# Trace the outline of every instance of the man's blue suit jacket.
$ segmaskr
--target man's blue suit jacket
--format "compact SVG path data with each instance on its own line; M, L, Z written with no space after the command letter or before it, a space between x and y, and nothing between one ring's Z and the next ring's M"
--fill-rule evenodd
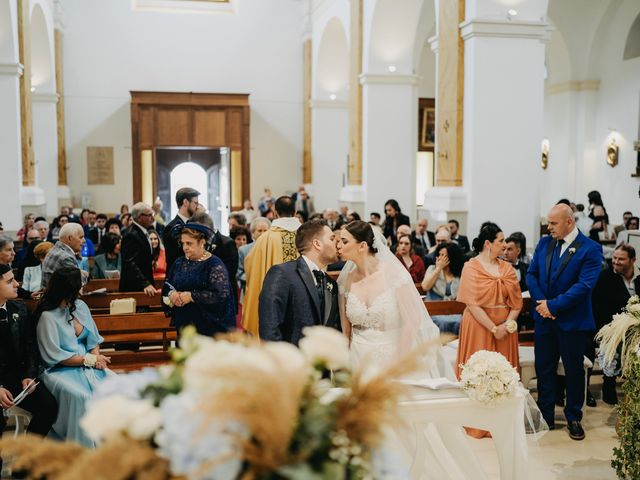
M556 317L555 321L562 331L572 331L595 330L595 325L592 309L591 296L600 274L603 260L602 249L600 245L579 232L575 240L552 267L552 255L557 242L550 236L544 237L539 241L527 274L527 283L532 300L532 314L536 322L535 328L544 331L550 327L549 322L538 314L535 309L538 300L546 300L550 312Z

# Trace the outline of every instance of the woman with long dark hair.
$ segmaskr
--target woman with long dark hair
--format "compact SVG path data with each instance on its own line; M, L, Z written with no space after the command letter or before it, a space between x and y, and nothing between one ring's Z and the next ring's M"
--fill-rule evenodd
M459 246L453 243L441 243L436 248L434 254L436 260L434 265L429 266L422 282L422 288L427 294L428 300L456 300L458 290L464 262L464 256Z
M389 199L385 204L385 214L386 214L383 226L383 232L384 236L393 246L397 241L397 235L396 237L397 228L401 225L410 225L410 220L408 216L403 214L399 205L395 199Z
M107 274L107 272L112 272L116 271L121 272L122 267L121 246L121 238L119 234L107 232L104 236L100 245L100 249L101 253L95 257L93 266L91 270L91 274L92 278L96 279L115 278L113 274Z
M78 298L82 283L80 269L65 267L54 272L36 310L37 338L41 357L46 369L41 378L56 399L60 407L57 419L51 430L61 439L74 441L89 447L94 447L94 442L86 436L80 425L80 421L85 411L85 405L91 396L98 382L106 376L110 358L100 354L99 344L104 340L100 335L87 305Z

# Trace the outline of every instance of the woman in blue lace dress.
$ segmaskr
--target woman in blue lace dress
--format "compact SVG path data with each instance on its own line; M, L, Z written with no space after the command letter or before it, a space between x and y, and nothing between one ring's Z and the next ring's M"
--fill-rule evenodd
M185 256L177 259L172 266L163 287L163 296L171 311L178 332L187 325L194 325L200 334L210 336L223 332L227 332L235 329L235 313L228 273L223 261L206 250L206 241L213 233L211 229L203 225L195 223L187 223L181 228L180 239Z
M38 345L42 359L46 369L41 378L56 399L60 407L57 419L52 428L50 435L65 440L74 441L88 447L95 447L94 442L85 434L80 425L80 420L85 413L86 405L97 385L108 373L107 369L110 359L100 353L99 346L103 339L100 335L87 305L77 298L82 285L80 269L65 267L54 272L43 295L36 312Z

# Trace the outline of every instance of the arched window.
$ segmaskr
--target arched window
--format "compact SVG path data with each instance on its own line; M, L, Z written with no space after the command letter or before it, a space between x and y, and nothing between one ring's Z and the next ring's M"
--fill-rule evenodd
M207 211L208 209L208 196L206 193L208 190L207 174L203 168L197 164L192 162L185 162L180 164L172 170L170 177L171 193L171 198L175 198L177 190L184 187L190 187L195 189L200 192L199 201ZM173 202L171 208L171 219L177 214L177 205Z

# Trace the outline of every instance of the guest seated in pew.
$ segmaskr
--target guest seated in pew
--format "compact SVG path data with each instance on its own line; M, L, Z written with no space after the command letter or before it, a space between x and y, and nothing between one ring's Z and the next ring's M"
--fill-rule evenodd
M63 267L73 267L78 268L78 258L85 242L84 231L81 225L74 223L67 223L59 230L59 241L57 241L46 257L42 265L42 289L46 288L53 272Z
M25 235L25 239L22 244L22 247L16 254L13 266L18 268L16 275L17 281L22 281L24 273L24 269L28 266L38 265L39 263L33 256L33 249L32 244L36 241L40 241L40 235L38 231L34 229L30 229Z
M422 289L426 294L427 301L443 301L456 300L462 271L464 264L464 257L462 251L458 245L454 243L441 243L436 248L434 254L436 259L434 265L430 265L425 275L421 285ZM462 316L459 314L451 315L433 315L432 319L439 328L441 332L452 333L458 336L460 329L460 324Z
M13 266L12 264L14 261L15 257L14 242L9 236L4 234L0 234L0 264L3 264Z
M194 325L200 334L210 336L219 333L233 330L236 326L234 299L227 270L221 259L206 250L207 241L215 234L212 229L202 224L187 222L182 228L180 238L184 256L177 259L171 268L163 289L163 296L169 299L168 314L172 315L178 331L187 325Z
M425 267L422 258L414 252L410 234L398 234L398 238L396 250L396 256L403 265L409 272L414 283L421 283L425 274Z
M153 252L152 267L154 279L164 280L166 276L167 270L166 252L160 236L156 230L149 230L149 236Z
M122 236L121 232L122 228L122 224L119 219L111 218L105 224L105 229L107 233L114 233L120 236ZM100 252L102 253L103 252L102 248L100 248Z
M482 227L477 238L473 242L473 249L478 255L467 262L463 268L457 300L467 305L462 318L456 365L456 374L459 378L461 371L459 365L464 364L472 354L480 350L496 351L504 355L514 368L519 368L517 326L514 332L508 327L517 319L523 304L519 284L513 268L510 263L500 260L505 248L504 235L500 228L494 223L486 222ZM475 429L466 429L471 437L480 438L491 435L486 431Z
M94 265L91 271L91 275L93 279L119 278L120 273L122 268L120 251L121 249L121 239L120 234L108 232L103 238L101 244L101 249L102 253L96 256L94 261ZM106 274L108 272L117 272L117 276L113 273Z
M14 301L17 297L18 284L10 267L5 264L0 264L0 436L6 424L5 411L11 408L14 404L14 398L34 379L38 376L39 360L35 330L32 320L24 303ZM56 401L47 388L41 383L19 404L21 408L31 413L32 417L27 429L31 433L43 436L47 435L56 417L57 407ZM2 469L2 460L0 456L0 472Z
M463 254L459 246L453 243L441 243L436 248L434 254L436 259L435 264L430 266L427 270L421 285L423 290L427 295L427 300L437 301L440 300L456 300L461 275L464 264L464 259Z
M86 405L97 385L108 374L107 367L111 359L100 353L99 345L103 340L98 331L87 304L77 298L82 285L80 269L64 267L54 272L36 310L37 336L40 354L46 369L42 376L44 383L56 399L60 407L57 419L53 425L51 434L63 440L74 441L88 447L95 447L94 442L86 436L80 425L80 420L85 412Z
M31 296L35 298L39 295L42 290L41 288L42 274L42 264L48 253L55 246L49 242L34 241L29 247L38 264L33 266L27 266L24 271L22 288L26 291L31 293Z

